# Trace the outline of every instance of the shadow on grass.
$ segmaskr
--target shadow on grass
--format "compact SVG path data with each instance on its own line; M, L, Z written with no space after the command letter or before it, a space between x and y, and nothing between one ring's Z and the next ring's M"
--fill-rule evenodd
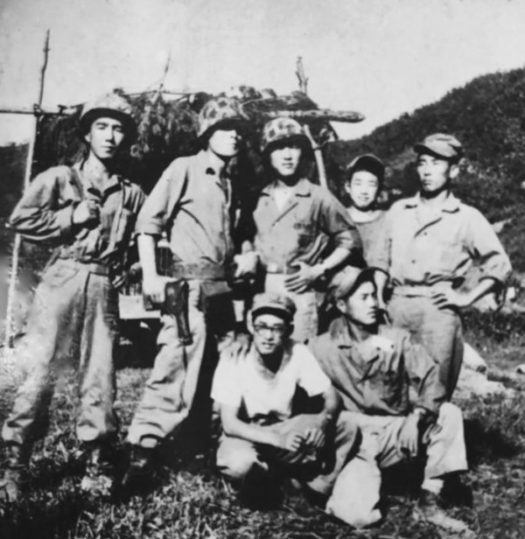
M523 447L517 438L511 438L512 432L502 430L500 426L492 425L479 418L474 418L464 420L465 437L467 452L467 457L470 467L475 467L483 461L491 461L503 458L512 458L523 451Z
M0 507L0 538L7 539L38 538L43 539L61 537L74 537L78 521L82 514L90 511L90 506L85 497L71 489L59 493L41 492L35 492L29 497L16 504L10 504Z

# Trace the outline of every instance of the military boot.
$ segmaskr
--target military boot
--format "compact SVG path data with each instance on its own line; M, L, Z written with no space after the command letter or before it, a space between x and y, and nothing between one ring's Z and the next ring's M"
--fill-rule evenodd
M127 469L122 480L122 487L130 489L141 488L154 479L154 471L152 463L155 448L143 447L139 445L131 445L129 449L129 461Z
M16 444L8 444L5 448L5 461L3 470L0 473L0 501L9 502L16 502L20 496L20 492L25 478L25 471L27 463L27 459L23 455L23 451L20 445Z
M476 535L464 522L458 519L448 516L444 510L440 506L441 500L440 496L426 490L422 490L417 504L414 510L413 518L418 521L425 521L431 523L445 533L448 538L475 539Z
M106 497L111 495L113 491L114 481L114 467L110 457L110 451L108 446L104 444L89 444L87 447L87 457L85 474L80 485L81 489L87 493L94 496L101 496Z

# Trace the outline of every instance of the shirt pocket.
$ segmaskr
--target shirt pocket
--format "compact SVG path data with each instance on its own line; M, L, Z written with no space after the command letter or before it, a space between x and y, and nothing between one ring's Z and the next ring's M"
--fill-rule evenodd
M378 400L392 406L401 399L402 387L402 380L399 379L399 374L395 371L377 371L368 381L369 391L373 394L374 400Z
M304 252L308 251L315 239L315 233L313 227L311 223L299 222L294 223L294 230L296 235L297 241L297 248L299 252Z
M122 208L120 212L115 216L115 220L113 224L109 241L110 247L117 248L125 247L129 240L133 231L132 228L134 225L134 213L128 209Z

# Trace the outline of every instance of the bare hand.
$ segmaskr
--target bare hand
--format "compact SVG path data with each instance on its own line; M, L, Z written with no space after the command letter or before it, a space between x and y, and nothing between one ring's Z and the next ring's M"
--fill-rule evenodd
M397 444L399 450L407 453L409 457L414 457L418 454L419 436L419 424L420 416L416 413L412 413L405 418L405 420L399 434L399 438Z
M143 279L143 294L150 299L150 301L156 304L160 305L164 303L165 299L165 289L166 285L170 280L169 278L158 275L154 275Z
M234 278L238 278L242 277L246 275L253 275L256 273L258 258L257 252L246 252L248 253L239 254L234 256L234 260L236 267Z
M471 305L472 301L469 294L459 292L452 289L444 289L433 294L431 298L433 302L438 308L443 309L451 308L454 309L462 309Z
M221 354L224 354L232 358L237 358L246 355L250 348L251 344L251 340L250 336L244 334L240 335L237 335L234 341L230 344L221 350Z
M326 437L325 433L323 429L319 427L312 427L307 429L303 436L303 445L308 447L312 447L316 449L320 449L324 447L326 443Z
M307 290L311 284L319 278L322 274L322 268L318 265L310 266L300 260L296 265L300 270L286 278L285 283L286 287L290 292L301 293Z
M99 219L99 205L93 200L82 200L76 207L73 213L72 218L73 223L77 225L84 225L98 223Z
M298 452L301 446L303 438L299 432L295 431L292 431L288 433L283 435L278 435L276 447L294 453Z

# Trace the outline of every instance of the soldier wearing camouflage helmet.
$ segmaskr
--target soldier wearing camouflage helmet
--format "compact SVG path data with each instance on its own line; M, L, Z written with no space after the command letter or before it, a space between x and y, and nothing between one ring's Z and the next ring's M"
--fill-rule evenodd
M81 402L76 427L77 435L88 453L87 469L81 487L92 493L108 493L112 484L109 453L111 441L116 437L117 420L113 410L114 386L113 353L117 344L118 309L116 288L125 269L126 257L137 214L145 197L141 190L119 174L116 168L116 155L128 143L134 132L134 123L129 102L120 95L110 93L85 106L80 117L80 133L88 148L88 157L72 166L55 166L38 175L33 181L11 215L9 223L12 229L32 241L54 245L56 250L35 292L25 337L17 352L19 363L29 375L19 389L11 412L4 424L2 434L7 454L7 466L0 478L0 497L16 500L37 428L37 418L45 414L54 377L57 373L59 357L66 351L72 352L81 372L80 383Z
M189 283L188 316L192 343L188 345L181 342L178 328L172 317L163 316L163 324L158 337L159 351L150 377L129 429L128 440L131 446L130 466L124 480L125 484L136 483L150 468L151 458L159 444L186 418L193 402L200 375L207 334L211 333L216 339L220 348L231 340L235 322L231 292L227 281L228 273L234 261L235 248L232 235L236 209L227 165L238 154L245 120L237 101L223 96L206 103L200 113L198 134L204 148L194 156L176 158L163 173L145 203L137 223L139 255L143 269L143 293L159 306L164 303L166 282L183 279ZM163 232L168 233L173 260L170 277L160 276L157 271L155 248L156 242Z
M360 248L360 240L346 210L330 192L310 182L302 173L301 165L310 149L310 143L298 122L288 118L277 118L264 125L261 148L269 183L260 193L253 216L255 231L253 241L254 248L261 264L266 271L265 291L285 293L292 297L297 307L294 319L294 339L302 342L318 333L318 317L316 291L320 286L322 277L348 260L351 254Z

